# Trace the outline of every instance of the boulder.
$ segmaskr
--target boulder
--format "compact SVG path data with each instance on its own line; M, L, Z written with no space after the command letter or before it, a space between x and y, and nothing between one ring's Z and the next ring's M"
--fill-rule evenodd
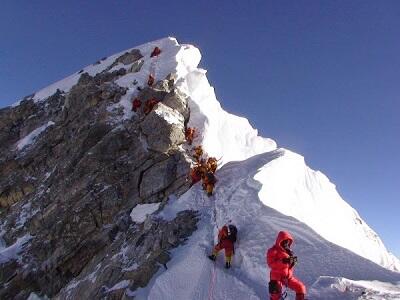
M106 68L104 72L107 72L117 65L120 64L127 65L136 63L136 65L135 69L140 70L141 67L143 63L140 62L143 57L143 56L138 49L134 49L129 52L126 52L122 55L117 58L110 66Z
M149 149L156 151L165 153L181 144L185 143L184 124L184 117L178 112L167 106L162 103L158 103L146 117L140 125L142 132L147 138L147 144Z
M142 179L140 185L140 197L145 199L165 189L175 180L176 176L176 163L172 156L166 160L158 163L152 166L147 170L143 172Z
M129 69L128 71L132 73L135 73L140 71L144 63L144 60L142 59L138 59L140 60L135 61Z
M163 100L163 104L167 106L180 113L184 118L185 122L189 120L190 112L187 100L187 96L180 92L176 89L175 89L169 93L165 96Z
M125 65L127 65L135 62L142 58L143 58L143 56L138 49L134 49L129 52L126 52L122 55L117 58L114 63L121 63Z

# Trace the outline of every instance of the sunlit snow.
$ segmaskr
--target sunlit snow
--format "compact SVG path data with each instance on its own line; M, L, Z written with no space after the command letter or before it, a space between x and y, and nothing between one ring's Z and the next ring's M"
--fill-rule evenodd
M295 274L306 283L312 299L356 299L365 295L372 299L400 299L400 274L389 270L400 271L400 261L387 251L381 240L352 207L340 197L334 184L321 172L312 170L306 165L303 157L288 150L278 148L274 140L261 137L246 118L233 115L223 110L206 76L206 70L197 67L201 59L200 50L190 45L181 45L173 38L166 38L136 47L145 58L141 71L120 77L116 83L129 89L119 102L108 109L122 108L124 112L122 119L135 118L135 113L131 112L131 99L137 95L137 86L145 86L150 72L159 80L171 73L177 73L176 85L180 91L188 96L191 115L188 126L196 128L198 133L193 145L201 144L206 152L219 160L218 180L213 197L208 198L198 183L180 198L171 197L161 212L156 213L160 204L139 204L130 212L133 222L142 223L147 217L155 216L170 220L180 211L187 209L197 210L201 214L198 228L184 245L172 251L172 259L168 263L168 270L161 268L146 287L135 291L126 289L126 293L139 299L167 300L172 299L267 299L269 274L265 261L265 252L274 242L279 230L288 230L295 237L294 250L299 259ZM232 270L223 269L223 253L219 256L215 265L205 257L211 251L218 229L231 219L239 230ZM58 89L68 92L81 76L77 73L35 93L34 101L43 101ZM94 75L110 66L125 50L85 68L84 72ZM21 149L31 143L52 121L34 131L18 143L17 148ZM156 45L163 50L158 57L148 57ZM176 123L178 116L162 114L169 123ZM124 281L109 289L128 287L129 283ZM289 293L288 299L293 299L293 294ZM131 66L117 65L126 68Z

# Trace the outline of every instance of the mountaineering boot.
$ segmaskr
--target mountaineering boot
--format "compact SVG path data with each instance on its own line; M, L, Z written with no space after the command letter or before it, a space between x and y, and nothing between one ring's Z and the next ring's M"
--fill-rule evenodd
M231 266L231 264L228 260L225 264L225 268L229 269Z
M212 255L209 255L208 258L213 261L217 260L216 259L216 257L213 253Z

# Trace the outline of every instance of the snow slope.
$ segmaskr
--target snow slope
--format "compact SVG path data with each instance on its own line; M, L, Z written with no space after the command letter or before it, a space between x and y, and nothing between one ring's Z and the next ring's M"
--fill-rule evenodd
M340 196L333 185L326 176L307 167L303 157L289 151L285 151L283 156L264 167L262 171L257 175L263 185L260 195L262 202L286 215L295 217L309 226L326 239L373 261L389 269L400 271L400 261L387 251L379 237L361 218L354 209L347 204ZM215 97L213 89L209 84L204 71L191 66L188 70L193 69L181 81L180 88L190 96L191 102L191 118L189 124L200 129L202 135L197 142L201 143L208 154L222 159L222 164L232 161L241 160L276 149L276 143L272 140L257 136L257 131L252 128L247 120L230 114L224 111ZM183 63L191 60L186 59ZM193 54L188 52L188 56Z
M284 149L279 149L273 140L258 136L257 130L252 128L247 119L230 114L222 109L207 79L205 70L198 68L201 57L199 50L191 45L181 45L173 38L166 38L136 47L145 58L140 72L126 74L117 80L117 84L128 88L128 92L110 110L121 107L125 110L124 118L131 118L134 114L130 109L130 100L137 92L136 86L144 86L150 73L154 74L157 81L172 73L177 73L177 87L188 95L191 112L189 126L197 128L200 134L194 139L194 145L201 144L207 153L218 158L222 167L217 173L218 181L215 195L212 200L205 197L200 187L196 185L179 199L172 199L158 217L172 218L178 210L195 209L202 213L199 228L188 241L186 245L175 250L167 272L160 270L148 287L137 292L128 292L144 299L263 299L267 297L266 283L268 279L268 271L264 261L265 250L272 245L279 230L286 229L295 236L295 250L300 259L296 274L309 286L314 286L312 299L329 299L324 296L341 290L323 276L330 276L332 282L339 282L343 285L360 289L369 285L378 288L390 283L389 294L395 295L399 289L400 275L387 269L400 271L400 261L388 252L378 236L340 196L333 185L326 176L307 167L301 156ZM232 270L226 271L221 268L221 256L215 266L204 256L210 251L217 229L230 219L239 227L239 240ZM80 73L76 73L34 94L34 101L44 101L58 89L68 92L80 77ZM83 69L92 76L110 66L124 51ZM150 53L156 45L163 51L158 57L150 58ZM130 65L119 64L112 69L123 67L129 69ZM377 280L382 283L376 284L371 280ZM334 299L348 299L343 296ZM366 285L360 280L369 281ZM317 291L324 290L322 294Z
M267 299L267 285L269 274L265 262L265 251L272 246L279 230L287 230L293 234L295 240L293 248L299 260L295 273L310 289L312 299L356 299L369 289L361 286L353 287L354 281L345 281L341 290L323 281L320 276L330 276L334 282L342 277L365 281L365 285L374 286L379 293L374 297L367 299L382 299L378 294L384 291L379 288L383 285L391 286L385 293L393 298L400 292L400 274L386 269L352 252L326 240L304 223L265 205L260 197L263 183L256 179L263 167L277 160L284 158L286 150L280 149L274 151L257 155L244 161L228 163L217 172L219 183L214 197L208 198L202 190L200 184L196 185L179 199L171 199L169 203L156 217L171 219L182 209L197 209L202 217L198 229L185 245L174 251L167 271L161 270L146 288L133 293L139 299ZM210 252L219 228L231 219L238 227L239 235L232 269L226 270L223 266L223 254L220 254L215 264L206 257ZM288 299L292 299L294 293L289 293ZM338 297L328 298L330 294Z
M325 276L319 279L312 287L310 291L310 296L314 298L314 295L323 294L326 300L340 299L345 300L358 299L384 299L389 300L396 299L400 299L399 285L377 281L355 281L344 278L325 277Z

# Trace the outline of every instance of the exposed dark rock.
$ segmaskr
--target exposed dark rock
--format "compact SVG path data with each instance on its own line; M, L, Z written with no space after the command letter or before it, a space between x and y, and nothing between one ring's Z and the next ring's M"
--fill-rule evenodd
M142 59L138 59L140 60L135 61L129 69L129 72L135 73L140 71L144 63L144 60Z
M175 219L169 222L158 219L149 218L142 224L130 224L129 229L125 231L120 231L119 238L115 240L106 248L99 253L87 264L78 277L69 283L69 285L62 289L56 298L61 299L123 299L127 289L132 292L140 287L145 287L154 274L170 260L169 250L185 242L186 238L196 229L197 217L196 213L189 211L184 211L177 214ZM111 253L108 257L104 253ZM124 287L118 290L118 286Z
M168 250L181 244L196 228L196 213L188 211L183 212L170 222L148 217L142 225L130 221L129 213L137 204L167 201L169 195L174 194L178 196L188 190L189 184L187 180L190 164L185 152L178 146L184 142L184 124L189 116L186 98L175 90L173 75L149 88L144 88L138 96L145 101L153 96L160 101L148 115L117 122L111 119L113 115L108 108L121 100L127 89L116 85L115 80L126 74L125 68L111 72L104 71L94 76L82 72L79 82L67 93L58 90L55 94L41 101L35 101L29 96L17 106L0 109L0 231L7 247L14 244L23 236L31 237L21 249L18 258L0 262L0 299L26 299L31 292L61 299L126 299L126 289L133 290L140 286L145 286L161 265L170 260ZM39 135L32 144L22 150L15 149L16 143L36 129L50 121L54 123ZM117 59L116 63L140 65L141 54L136 50L123 55Z
M142 60L143 56L138 49L134 49L129 52L125 52L124 54L120 56L107 68L106 68L105 72L107 72L117 65L121 63L121 64L126 65L133 64L130 70L130 72L138 72L143 64L144 61Z
M129 52L124 53L124 54L117 58L115 62L113 63L121 63L125 65L131 64L132 63L142 58L144 58L138 49L134 49Z
M157 104L140 125L142 131L147 138L148 147L153 150L161 152L167 152L173 147L181 144L185 142L184 125L184 117L178 112L165 105L162 102Z
M163 104L164 104L175 110L180 113L184 118L186 122L189 118L190 112L187 102L187 96L182 94L182 93L175 89L176 90L174 90L167 94L163 100Z

